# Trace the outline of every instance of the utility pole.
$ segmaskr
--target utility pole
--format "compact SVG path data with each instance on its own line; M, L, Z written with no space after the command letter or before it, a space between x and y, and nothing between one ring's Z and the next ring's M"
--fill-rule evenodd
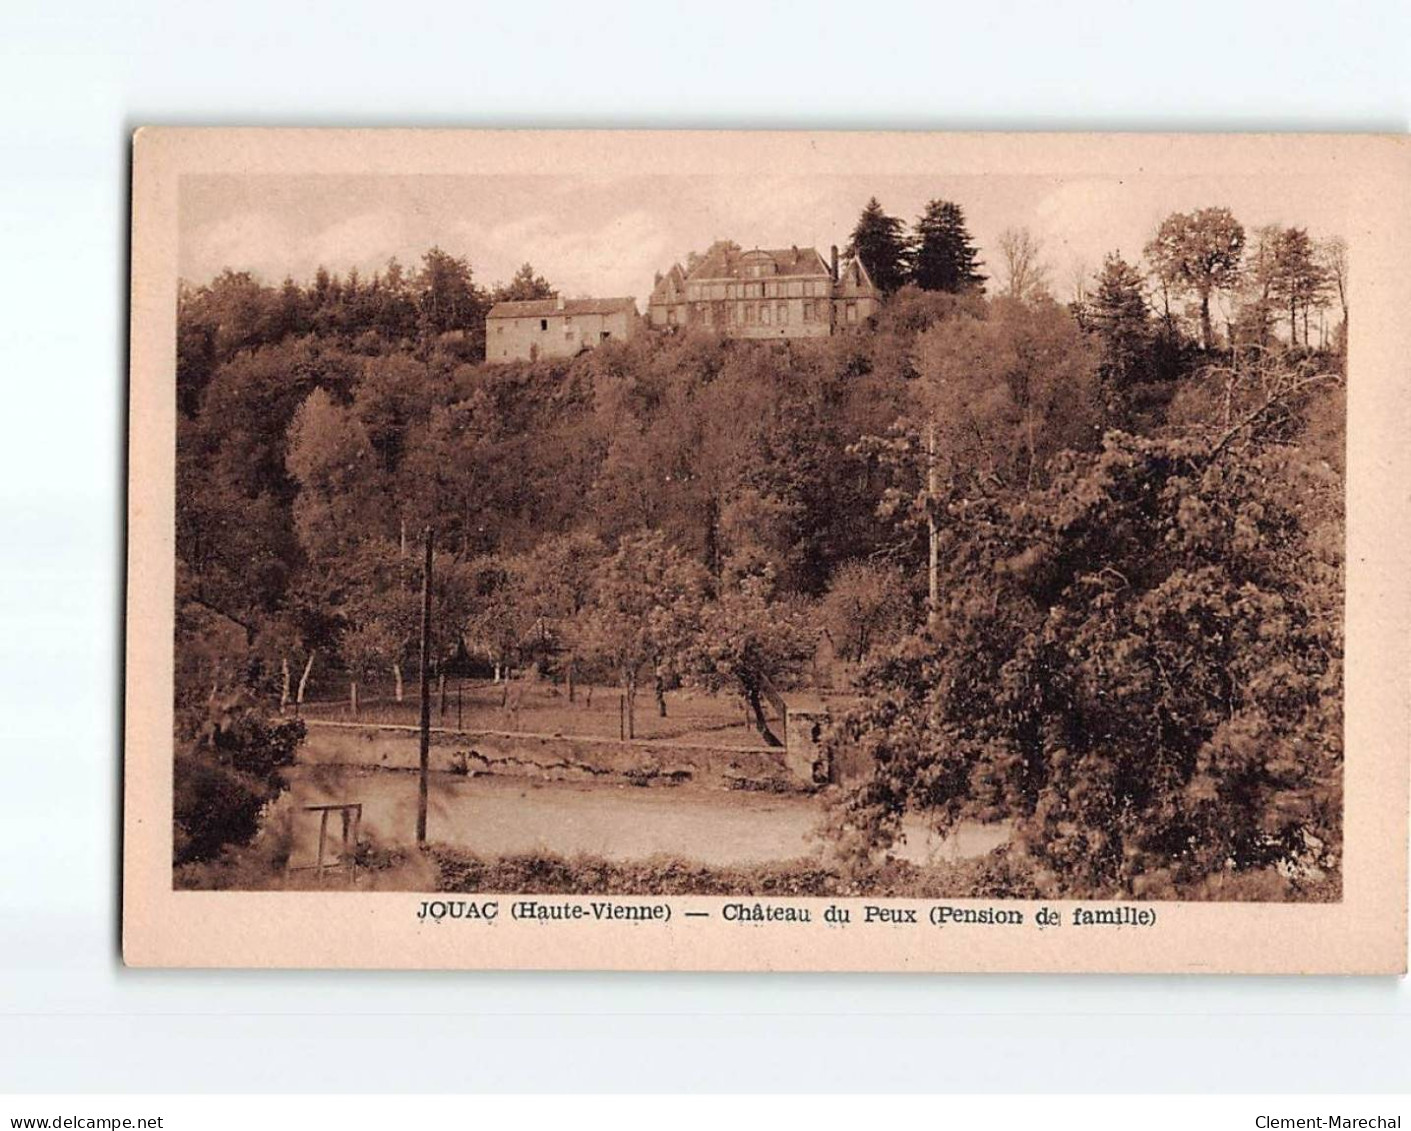
M927 518L929 542L927 626L932 628L937 620L939 605L939 548L938 527L935 510L938 493L938 471L936 453L936 436L935 419L933 414L928 421L926 468Z
M425 532L424 571L423 569L420 651L420 716L418 801L416 825L416 842L419 848L425 848L427 828L430 727L430 682L429 678L432 575L434 529L429 525Z

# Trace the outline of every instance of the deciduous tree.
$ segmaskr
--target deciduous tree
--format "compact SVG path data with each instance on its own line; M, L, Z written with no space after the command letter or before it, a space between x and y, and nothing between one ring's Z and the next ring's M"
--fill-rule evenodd
M1290 345L1298 345L1298 315L1303 314L1303 345L1308 346L1308 311L1316 303L1327 285L1327 277L1318 256L1316 247L1306 229L1291 227L1283 230L1273 249L1272 296L1285 302L1289 320Z
M633 737L635 700L643 672L650 672L659 697L666 679L678 673L687 643L693 638L706 591L705 569L669 544L658 531L625 537L615 552L595 571L593 604L579 618L582 650L618 677L626 695L628 737Z
M1208 352L1215 345L1211 313L1211 298L1216 291L1230 290L1237 283L1242 264L1245 236L1243 227L1226 207L1209 207L1190 213L1173 213L1164 220L1145 249L1146 255L1163 287L1175 294L1188 293L1194 295L1198 305L1202 348Z
M1006 228L997 239L1002 263L1001 295L1023 302L1033 302L1049 297L1049 266L1044 262L1042 242L1027 228Z
M773 577L767 572L728 576L717 600L705 606L690 655L690 671L700 684L713 692L729 686L738 691L746 702L761 739L769 746L783 745L770 727L763 704L767 699L783 714L781 691L790 687L816 652L818 633L803 602L776 594Z
M861 663L875 647L890 642L896 633L905 626L908 612L907 588L899 570L884 565L849 561L837 571L821 604L820 615L839 655L855 663Z

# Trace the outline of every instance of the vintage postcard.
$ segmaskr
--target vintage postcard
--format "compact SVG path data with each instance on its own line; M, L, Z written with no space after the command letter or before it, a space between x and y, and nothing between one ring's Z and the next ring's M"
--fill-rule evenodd
M1405 972L1411 571L1408 564L1411 152L1404 137L150 129L134 138L124 901L124 957L132 965L903 971Z

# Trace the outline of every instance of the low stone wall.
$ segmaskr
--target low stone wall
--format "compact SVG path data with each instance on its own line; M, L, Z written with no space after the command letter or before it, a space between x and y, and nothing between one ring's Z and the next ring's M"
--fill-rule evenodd
M432 729L429 758L434 771L482 773L561 780L612 780L639 783L695 783L724 788L769 790L807 788L815 783L792 771L783 748L753 747L749 748L713 747L644 740L635 741L494 731L460 731ZM419 733L414 727L306 720L308 734L298 757L305 764L373 766L415 771L419 765Z

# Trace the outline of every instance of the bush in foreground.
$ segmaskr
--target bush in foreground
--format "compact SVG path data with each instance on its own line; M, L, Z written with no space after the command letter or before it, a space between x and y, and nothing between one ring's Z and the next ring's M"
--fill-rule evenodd
M227 847L248 845L259 831L263 812L286 788L282 770L293 763L296 751L306 732L301 720L270 720L241 704L233 702L211 713L188 744L177 752L174 763L173 862L177 866L216 859Z
M591 856L565 857L548 853L532 853L494 858L437 845L430 850L437 869L438 891L584 896L696 895L789 898L793 897L1036 898L1038 893L1020 869L1016 869L1002 850L984 858L924 868L902 861L888 861L863 871L837 868L823 861L808 858L749 866L714 867L663 855L639 862L619 862Z

